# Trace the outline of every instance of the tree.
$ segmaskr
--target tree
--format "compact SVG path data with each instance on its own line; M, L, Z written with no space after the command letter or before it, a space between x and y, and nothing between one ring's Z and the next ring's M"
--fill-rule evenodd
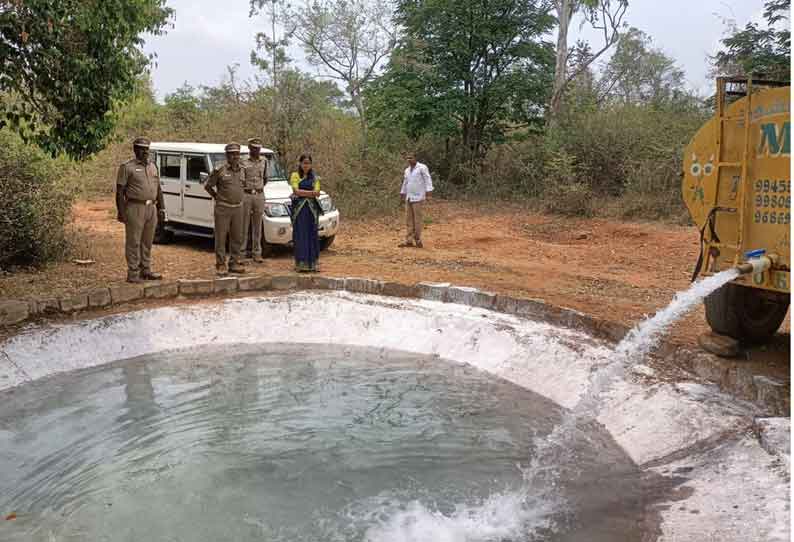
M373 81L365 90L368 107L367 114L373 126L385 132L399 131L414 141L426 134L442 138L455 137L460 131L459 116L454 114L455 101L450 88L451 84L446 84L434 69L422 47L414 42L407 40L396 48L384 73Z
M64 152L76 158L81 158L99 150L113 127L113 116L109 114L116 102L128 98L134 91L137 78L144 72L149 60L141 53L142 33L160 34L173 11L165 6L165 0L3 0L0 4L0 94L5 94L6 99L0 100L0 126L8 125L26 138L32 137L51 153Z
M391 24L392 10L388 0L305 0L298 7L291 11L289 19L295 24L290 33L304 48L308 61L322 70L322 75L341 81L358 115L364 151L367 147L368 131L366 105L364 98L364 87L377 76L376 71L392 51L396 43L395 30Z
M790 31L787 23L780 30L774 27L782 21L789 21L790 0L770 0L765 3L764 15L768 28L761 28L757 23L749 23L741 30L732 26L729 36L722 40L724 49L716 54L712 59L715 74L726 75L756 75L784 81L790 81L791 60Z
M619 38L619 31L628 6L628 0L553 0L554 8L557 15L558 27L554 83L549 106L548 119L551 124L561 114L564 94L570 82L585 70L616 43ZM603 46L597 51L591 53L585 62L580 62L576 70L568 71L570 53L568 46L568 33L570 24L573 17L576 12L581 12L586 20L594 29L599 30L603 33Z
M276 92L280 97L280 110L283 129L276 132L276 143L284 158L289 155L297 159L297 154L311 149L307 143L316 136L316 127L321 118L333 112L338 113L344 95L333 81L320 81L303 72L293 69L287 69L281 72Z
M381 125L390 124L393 129L398 127L416 137L426 133L460 139L463 165L469 168L482 158L492 144L502 140L510 130L537 124L541 118L551 84L553 65L553 46L542 38L553 26L554 20L539 0L426 0L422 2L403 0L398 7L398 22L404 29L404 35L383 77L372 87L373 115Z
M196 89L186 82L172 93L166 95L164 99L166 112L175 130L185 129L195 122L198 117L200 101L196 94Z
M683 71L675 65L675 61L658 49L653 48L651 37L636 28L631 28L621 35L614 54L608 62L598 83L598 101L618 101L626 105L650 105L658 107L671 103L675 98L685 94L685 76Z
M251 62L265 72L270 71L273 87L278 86L278 75L280 67L286 66L290 61L286 51L290 43L290 32L282 31L280 35L277 25L287 17L288 5L284 0L250 0L250 18L263 13L270 25L270 33L260 32L256 34L256 48L251 54ZM264 52L264 56L260 56L257 52Z
M290 43L290 32L281 30L278 25L280 21L286 22L288 17L288 5L285 0L250 0L250 18L263 13L270 25L270 33L260 32L256 34L256 49L251 52L251 63L263 71L270 74L272 89L270 96L270 104L271 118L278 143L282 144L286 141L288 125L281 107L280 83L279 74L282 69L286 69L291 60L288 56L286 51ZM264 56L259 55L258 52L263 52Z
M149 72L138 77L132 95L122 104L114 109L114 128L113 135L114 139L120 138L127 142L141 134L146 134L157 130L159 122L162 117L161 107L156 100L152 82Z
M200 86L201 94L198 101L198 106L203 109L212 109L221 110L238 106L246 101L250 92L249 84L245 81L239 83L237 73L240 65L235 63L226 67L226 72L218 85L213 87L204 85Z

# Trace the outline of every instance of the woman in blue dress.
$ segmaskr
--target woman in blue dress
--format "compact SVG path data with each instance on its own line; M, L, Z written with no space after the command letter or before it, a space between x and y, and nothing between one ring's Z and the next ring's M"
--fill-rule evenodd
M299 163L298 171L292 173L290 181L293 190L292 201L292 216L295 269L299 272L319 272L319 259L320 247L318 231L319 227L319 220L322 210L317 200L320 194L320 183L314 173L312 166L312 159L310 155L301 155Z

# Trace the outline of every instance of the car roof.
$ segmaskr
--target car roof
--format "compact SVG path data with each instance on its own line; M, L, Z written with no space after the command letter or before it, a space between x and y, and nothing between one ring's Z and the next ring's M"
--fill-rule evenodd
M220 143L205 143L183 142L152 142L150 145L150 150L164 152L176 152L197 153L206 154L225 153L225 148L226 144ZM241 153L248 153L248 149L246 145L241 145ZM261 152L275 154L272 150L263 147Z

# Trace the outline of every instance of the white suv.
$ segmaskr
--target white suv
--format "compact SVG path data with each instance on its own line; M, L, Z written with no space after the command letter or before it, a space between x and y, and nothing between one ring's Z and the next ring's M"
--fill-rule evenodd
M150 144L150 159L158 168L161 186L164 197L167 218L165 223L159 225L155 240L160 243L169 241L175 234L214 238L214 201L205 190L203 186L210 172L225 160L224 144L155 142ZM262 155L268 159L267 182L264 192L265 202L262 242L262 253L267 256L275 245L292 245L292 230L290 216L290 209L292 189L271 150L262 148ZM322 250L333 244L339 225L340 216L331 199L324 191L318 200L324 212L320 217L319 232ZM241 159L248 156L247 146L241 146Z

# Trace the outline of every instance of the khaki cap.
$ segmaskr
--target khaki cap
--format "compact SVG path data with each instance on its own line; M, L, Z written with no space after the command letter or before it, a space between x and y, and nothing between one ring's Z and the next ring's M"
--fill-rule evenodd
M149 148L150 144L150 140L148 138L142 137L138 137L133 141L133 145L134 147L138 147Z
M247 143L249 147L260 147L260 149L263 145L262 142L260 138L251 138L249 139L248 139Z
M239 153L241 149L240 145L235 142L234 142L227 144L225 147L225 152L228 153L236 152Z

